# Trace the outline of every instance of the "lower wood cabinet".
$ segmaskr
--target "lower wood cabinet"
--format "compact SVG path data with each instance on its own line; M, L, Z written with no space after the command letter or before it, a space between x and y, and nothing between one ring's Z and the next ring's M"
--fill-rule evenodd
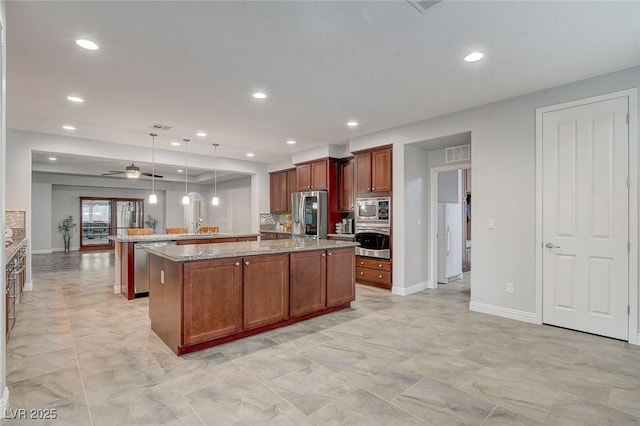
M149 314L152 329L175 353L179 355L304 319L299 317L319 315L348 306L355 298L354 272L355 255L353 247L328 250L301 251L289 253L185 262L175 262L156 255L150 255L150 269Z
M367 258L356 256L356 262L355 277L356 281L360 283L373 285L379 287L390 289L392 286L392 265L390 261Z
M244 328L247 330L283 321L289 317L289 254L260 256L244 258Z
M184 344L188 345L206 341L236 333L243 329L242 309L243 281L242 258L233 258L214 261L189 263L185 264L184 270L183 311Z
M311 252L292 253L290 256L290 311L291 317L296 317L320 310L326 307L327 270L327 258L326 251L313 251Z
M327 251L327 307L332 307L341 305L355 300L354 271L354 264L355 258L353 249L337 249Z

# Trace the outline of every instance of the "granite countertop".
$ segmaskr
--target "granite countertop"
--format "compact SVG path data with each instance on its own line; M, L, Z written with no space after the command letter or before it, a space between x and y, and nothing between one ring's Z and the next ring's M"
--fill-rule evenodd
M249 233L213 233L211 234L162 234L140 235L125 235L109 236L109 239L118 242L150 242L173 241L183 240L204 239L233 238L257 237L261 234Z
M291 231L283 231L269 230L265 230L261 229L260 232L261 233L268 233L281 234L285 234L290 235L291 233Z
M14 241L10 246L5 247L5 266L9 263L22 247L24 247L27 245L28 239L24 238L18 241Z
M328 237L343 238L347 239L345 238L355 239L355 234L329 234L327 235Z
M146 248L146 251L175 262L183 262L207 260L225 258L287 253L301 251L309 251L354 247L360 244L358 243L347 241L320 239L294 238L293 239L215 244L179 245Z

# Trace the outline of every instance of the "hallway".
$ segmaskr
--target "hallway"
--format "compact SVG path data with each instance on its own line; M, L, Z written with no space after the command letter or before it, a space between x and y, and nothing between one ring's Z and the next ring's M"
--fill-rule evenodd
M380 425L424 424L443 425L533 425L538 423L561 425L640 425L640 349L619 341L547 326L540 326L469 312L469 277L404 298L384 290L358 285L356 300L349 309L181 357L176 357L150 329L147 298L130 301L113 294L114 252L73 252L33 256L34 292L25 293L8 346L7 365L11 409L56 408L56 425L169 424ZM5 422L23 426L24 419Z

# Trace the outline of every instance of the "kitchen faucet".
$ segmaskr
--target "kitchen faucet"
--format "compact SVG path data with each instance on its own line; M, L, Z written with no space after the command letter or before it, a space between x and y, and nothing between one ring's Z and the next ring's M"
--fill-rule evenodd
M201 218L198 218L195 232L196 234L200 234L201 232L201 227L204 222L205 221Z

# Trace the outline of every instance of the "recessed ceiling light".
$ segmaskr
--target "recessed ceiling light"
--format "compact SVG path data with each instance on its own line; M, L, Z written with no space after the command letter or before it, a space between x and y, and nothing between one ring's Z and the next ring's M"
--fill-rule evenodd
M295 145L296 143L296 141L291 139L289 141L288 139L286 143L290 145Z
M356 127L358 126L358 122L354 121L349 121L348 123L347 121L347 126L352 127Z
M68 100L75 103L83 103L84 101L85 100L81 98L76 96L67 96L67 100Z
M94 42L90 40L84 39L78 39L77 41L76 39L76 44L81 47L88 50L98 50L99 46Z
M485 55L481 52L474 51L466 56L465 56L464 60L467 62L475 62L481 60L484 56Z
M63 129L67 130L72 131L76 130L76 127L69 125L65 125L61 127L63 127Z
M49 157L48 159L51 161L57 161L57 158L55 157Z
M170 143L171 145L175 146L179 146L181 145L180 142L174 141Z
M198 132L196 135L196 136L201 137L205 137L208 135L204 132Z
M183 169L177 169L178 174L179 173L182 173L183 171Z
M264 99L268 96L265 93L261 92L254 92L252 96L257 99Z
M254 157L255 154L251 152L250 152L245 155L248 157Z

